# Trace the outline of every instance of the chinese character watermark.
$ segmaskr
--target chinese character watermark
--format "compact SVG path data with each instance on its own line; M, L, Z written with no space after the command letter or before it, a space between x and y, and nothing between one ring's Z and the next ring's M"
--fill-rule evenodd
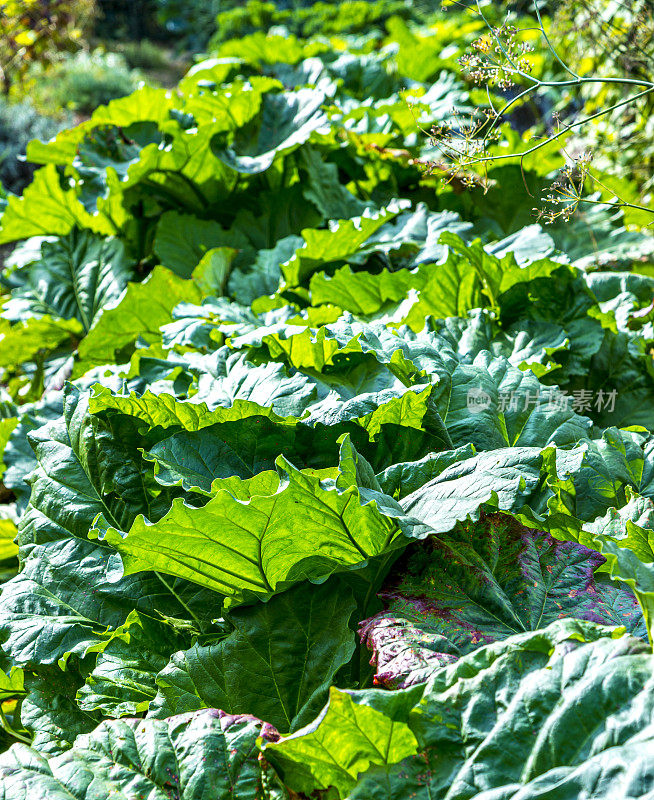
M530 390L522 391L515 390L498 392L496 405L489 393L477 386L467 391L467 408L473 414L479 414L488 409L506 413L516 413L528 411L538 408L547 412L560 411L572 411L579 414L586 414L593 411L612 413L615 409L617 390L606 391L602 389L595 391L581 389L568 393L552 387L544 388L534 391Z

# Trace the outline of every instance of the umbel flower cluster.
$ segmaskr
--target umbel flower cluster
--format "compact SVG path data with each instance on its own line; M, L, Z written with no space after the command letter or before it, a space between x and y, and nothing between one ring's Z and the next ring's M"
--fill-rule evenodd
M542 207L532 209L537 219L545 224L552 224L558 219L568 222L584 199L584 186L590 174L593 152L588 149L579 155L572 158L571 162L563 167L556 178L541 197Z
M593 132L598 119L605 125L613 112L631 110L635 113L639 102L654 92L654 82L648 79L626 75L585 74L577 72L562 59L546 30L537 5L535 30L539 31L545 53L552 57L547 79L533 75L534 67L527 55L535 48L524 36L530 28L519 28L506 22L499 26L492 25L477 1L475 10L487 26L487 32L472 42L470 51L460 56L458 61L464 75L473 85L485 88L488 101L486 108L475 107L467 116L453 112L446 122L435 126L427 133L431 146L438 151L439 157L424 163L426 173L442 172L445 184L455 181L462 188L482 187L486 192L493 182L489 177L489 169L508 160L519 161L524 176L524 159L552 144L564 162L553 182L543 191L536 187L532 193L525 180L526 194L540 197L540 207L531 209L537 220L549 225L557 220L568 223L581 204L596 204L608 201L611 206L629 208L652 213L652 209L619 196L603 182L601 175L606 169L606 157L593 166ZM619 101L602 103L587 116L578 114L584 91L595 91L603 85L614 90L617 86L626 93ZM517 148L502 135L508 125L514 124L519 110L537 124L532 130L530 143ZM551 97L559 89L567 99L551 111ZM626 42L640 51L644 48L632 37ZM605 197L601 202L597 192L604 189ZM504 146L497 146L501 138Z
M472 46L474 52L465 54L459 58L459 62L469 78L478 85L496 86L500 91L506 92L515 87L515 76L531 72L532 66L525 53L533 51L533 46L518 39L517 27L505 24L500 27L492 28L491 33L477 39Z

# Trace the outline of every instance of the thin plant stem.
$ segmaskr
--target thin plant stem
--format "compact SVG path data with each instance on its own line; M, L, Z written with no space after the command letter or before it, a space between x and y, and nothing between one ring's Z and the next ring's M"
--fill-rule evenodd
M540 10L538 6L538 0L534 0L534 7L539 23L539 28L543 36L550 51L565 70L575 78L581 81L581 77L568 66L562 59L552 44L545 30L540 13Z
M15 730L9 722L4 711L0 703L0 725L11 737L28 745L31 745L31 739L28 737Z
M188 605L165 579L159 571L154 571L154 573L167 590L172 594L179 603L187 612L197 625L200 633L204 632L204 626L197 616Z
M549 137L530 148L520 153L486 156L470 160L466 165L510 159L522 158L544 147L548 144L558 139L571 130L606 114L654 91L654 85L652 87L615 104L605 109L601 109L593 114L580 120L571 123Z

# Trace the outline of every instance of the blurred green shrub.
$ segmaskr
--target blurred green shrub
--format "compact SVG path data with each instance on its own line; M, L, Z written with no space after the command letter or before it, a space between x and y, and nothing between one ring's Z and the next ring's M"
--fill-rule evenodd
M158 24L174 41L178 48L198 52L204 50L210 37L216 29L216 16L222 12L227 4L218 0L156 0L155 5L155 17Z
M168 51L161 46L147 39L139 41L128 41L116 43L112 48L113 51L118 53L124 58L127 65L130 69L151 70L155 70L166 69L170 63L170 56Z
M82 51L71 57L63 58L49 70L40 74L36 72L32 75L33 79L31 95L37 107L52 112L62 109L66 109L82 114L90 114L95 108L116 98L126 96L137 88L143 77L138 71L130 70L125 57L116 53L107 53L99 48L90 53Z
M339 3L317 2L304 7L282 8L280 3L267 2L260 0L249 0L245 4L223 11L216 20L217 30L210 43L210 48L216 47L225 40L244 36L276 26L284 26L291 33L302 38L343 34L361 34L373 27L382 27L391 16L419 21L425 14L420 3L415 4L401 0L345 0Z
M19 158L25 154L26 144L33 139L49 140L65 125L65 121L58 121L38 113L30 101L12 103L0 97L0 183L9 191L19 194L31 180L35 168Z

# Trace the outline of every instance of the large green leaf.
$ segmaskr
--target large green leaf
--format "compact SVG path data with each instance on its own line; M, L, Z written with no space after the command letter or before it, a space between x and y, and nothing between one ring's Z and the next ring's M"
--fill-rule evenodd
M352 256L382 225L395 217L408 204L403 201L396 201L379 211L367 209L361 216L348 220L341 220L330 223L329 230L306 229L302 231L304 243L287 262L281 266L282 272L286 285L293 287L302 283L322 265L347 260L348 256Z
M478 310L469 312L465 318L457 317L449 317L435 323L436 331L466 363L471 363L484 349L496 356L503 356L513 365L523 370L530 369L538 378L559 367L558 360L565 360L565 353L569 343L566 333L561 326L552 323L528 320L518 322L499 330L497 324L490 313Z
M356 785L357 778L372 766L391 764L417 753L418 742L406 722L402 718L420 697L421 691L396 693L385 703L379 690L368 691L366 698L360 703L356 694L331 688L328 705L316 720L294 734L265 749L266 754L279 771L285 783L295 790L309 794L316 790L325 790L333 787L342 798ZM376 708L374 702L364 702L369 697L378 700L380 708Z
M428 280L428 275L435 273L438 267L431 265L413 270L400 270L393 272L386 270L376 274L365 271L354 271L347 265L336 270L332 276L322 272L317 272L312 275L310 282L311 299L315 305L329 303L357 315L370 315L378 312L386 306L403 300L411 289L422 289Z
M129 359L129 348L139 337L151 344L159 339L159 328L171 320L172 310L181 301L193 302L200 300L200 292L192 282L184 280L162 267L156 267L152 274L142 283L129 283L123 295L111 308L106 308L79 346L78 352L80 360L76 367L76 374L80 375L94 366L116 362L121 363Z
M232 270L228 283L229 293L243 303L252 303L255 299L264 295L271 295L277 291L281 277L280 265L288 261L302 244L302 238L295 235L288 235L281 239L271 248L259 250L250 270L246 272L238 269Z
M141 395L135 392L125 395L112 393L110 389L96 385L96 390L89 400L89 408L93 414L109 411L115 411L132 417L144 423L143 427L180 428L187 431L197 431L214 424L234 421L257 415L268 418L278 424L293 425L297 421L292 418L283 418L270 409L247 400L237 400L229 407L219 407L210 411L205 403L180 402L173 395L165 393L157 394L147 391Z
M654 441L637 431L621 430L612 427L604 430L601 437L583 443L583 459L570 474L568 480L571 484L566 491L568 513L584 521L591 521L612 507L619 508L626 504L629 490L645 497L654 498Z
M131 204L143 203L155 219L160 214L172 209L192 213L198 217L206 214L207 205L219 202L227 191L234 187L235 173L222 164L211 151L210 142L216 130L224 130L224 124L217 122L193 128L183 127L177 124L168 130L167 145L163 148L158 140L151 141L140 150L139 159L129 166L126 178L116 185L109 197L109 201L121 201L121 195ZM125 221L135 223L128 215Z
M48 142L33 140L27 144L27 158L31 163L65 165L73 163L79 144L89 130L106 125L111 125L127 128L134 124L149 121L160 124L170 119L170 111L177 105L178 99L174 93L164 89L143 86L130 95L112 100L106 105L101 105L93 112L91 119L70 129L66 129Z
M440 453L432 453L417 461L396 463L382 471L377 476L381 487L384 492L398 500L412 493L442 473L445 468L456 462L465 460L475 455L475 448L469 444L456 449L444 451Z
M75 702L75 693L83 681L78 670L71 662L64 671L55 666L39 665L39 673L26 672L26 689L28 693L21 705L20 714L21 722L32 736L32 746L41 754L48 757L56 755L70 748L78 735L91 732L101 722L101 716L97 713L81 710Z
M173 627L133 610L128 617L124 625L114 633L108 643L99 654L94 668L76 694L77 705L84 711L101 711L104 716L115 718L128 715L137 715L147 710L157 691L155 680L157 673L167 665L169 656L185 643L185 636Z
M426 246L433 232L441 244L429 243L431 251L418 253L416 259L420 265L412 270L383 271L376 273L363 271L353 272L349 266L338 269L330 276L320 272L312 276L310 286L313 303L332 303L355 314L374 314L391 304L406 300L406 308L400 312L400 319L416 331L422 330L427 315L437 317L460 316L479 306L496 306L500 295L514 285L548 275L561 265L551 261L538 261L532 264L517 265L513 252L500 258L482 248L479 240L469 245L450 230L442 236L440 226L457 229L457 215L427 218L419 209L412 215L404 214L372 235L361 249L363 253L404 248L414 241L424 241ZM389 234L393 228L400 228L390 238Z
M354 635L348 625L355 606L351 590L337 580L333 579L321 585L302 584L264 603L235 610L228 618L234 629L226 638L211 646L195 646L189 650L175 654L168 665L155 677L160 692L150 707L149 717L165 718L178 713L216 706L231 714L248 712L265 719L281 731L291 731L309 722L324 705L329 687L336 672L350 660L355 650Z
M159 220L153 249L163 265L183 278L188 278L208 251L216 247L249 248L249 243L244 234L238 231L227 231L216 221L199 219L193 215L167 212Z
M596 552L576 543L556 541L547 535L518 526L509 516L490 515L476 523L468 523L435 540L429 551L418 551L407 566L406 573L386 582L381 594L387 609L364 623L361 632L374 654L377 664L376 681L390 687L405 686L423 680L438 666L487 643L521 632L543 628L558 618L571 617L605 624L622 625L632 634L646 640L647 632L635 595L627 588L593 574L606 560Z
M48 422L59 418L62 411L61 397L55 396L47 398L30 406L23 406L18 425L10 434L3 453L3 460L7 468L3 478L4 485L13 492L17 499L17 509L23 511L28 502L31 490L26 480L38 463L34 452L28 440L27 435Z
M250 716L233 716L213 709L163 720L120 720L104 723L91 733L79 737L71 750L50 760L24 745L16 745L0 758L1 797L5 800L31 800L35 794L50 798L78 797L82 800L105 800L109 797L147 797L158 800L175 796L189 800L226 800L230 798L253 800L262 796L263 766L258 759L257 738L262 735L270 737L269 727Z
M123 244L116 239L104 239L85 231L75 230L53 243L45 242L42 246L42 258L30 266L27 284L12 294L12 299L4 306L3 317L16 320L47 315L68 319L78 319L86 334L104 307L118 299L132 274L132 266L126 257Z
M117 181L113 169L106 170L101 179L110 187L109 197L102 199L101 206L111 208L112 216L118 215L128 228L133 228L135 220L124 212L126 206L131 212L144 205L150 218L169 211L191 211L198 216L205 218L208 205L221 202L226 191L235 188L235 173L220 162L212 152L211 145L213 137L238 128L252 118L259 110L262 94L279 86L279 82L263 77L254 77L250 82L238 81L216 94L199 92L183 101L167 99L163 106L170 121L156 120L159 128L154 136L143 137L138 159L123 167L122 181ZM130 133L139 139L139 132L148 129L148 123L131 126ZM142 231L136 231L137 245L142 246ZM164 132L166 145L162 146L163 136ZM184 235L183 227L178 231Z
M164 486L181 486L188 491L197 491L209 494L213 480L234 475L243 478L250 478L262 471L274 469L277 456L282 455L298 467L319 469L333 466L338 457L337 439L344 433L350 434L358 449L378 468L401 457L408 458L431 449L450 445L449 439L438 417L429 407L430 386L421 391L406 390L400 394L390 391L359 396L339 405L313 407L309 416L297 421L269 416L267 409L245 404L240 403L231 408L208 413L205 420L220 420L198 430L180 431L158 442L144 455L147 460L154 462L156 480ZM417 432L409 439L401 434L406 428Z
M111 234L115 232L114 226L107 217L101 214L91 214L84 208L74 189L63 189L56 168L52 163L37 172L33 181L21 197L13 196L9 198L7 207L0 219L0 245L33 236L50 235L66 235L76 226L101 234Z
M643 261L654 254L654 239L646 228L639 230L627 230L624 226L624 218L620 210L617 214L610 206L592 206L579 218L568 225L560 226L555 235L556 244L558 248L567 254L575 265L586 269L598 266L605 268L619 268L639 260ZM592 236L587 235L592 229Z
M210 123L218 129L233 130L243 127L259 113L263 94L282 88L278 80L270 77L252 76L248 81L236 80L218 90L206 91L206 84L197 81L202 70L195 71L190 71L182 83L189 91L185 97L184 110L185 114L191 115L198 124Z
M300 471L282 457L277 458L277 471L262 472L250 479L227 478L214 481L212 498L203 508L194 508L180 499L174 501L171 509L160 521L153 524L140 515L126 534L114 527L101 515L92 534L121 553L126 575L152 569L189 580L227 596L232 604L256 597L265 599L301 580L320 581L335 572L359 568L371 558L403 545L395 520L378 509L379 494L367 500L346 468L352 445L347 441L342 445L341 462L336 478L323 479L309 471ZM396 504L391 511L397 515L402 512Z
M449 463L441 461L439 474L402 498L400 504L408 517L418 523L413 528L412 535L422 537L451 530L456 523L470 517L477 520L481 507L485 504L503 511L518 510L528 501L538 487L541 477L541 449L514 447L493 450L460 460L454 459Z
M307 324L291 324L283 320L230 339L230 346L237 348L261 348L264 344L272 358L285 360L293 367L300 370L322 372L321 379L327 382L329 373L340 373L333 379L348 384L348 373L365 360L376 362L386 368L381 370L389 381L389 372L406 386L416 383L427 383L426 375L443 369L445 357L455 363L455 357L446 350L443 355L443 343L435 336L429 333L417 335L405 329L400 332L394 331L379 323L369 324L359 322L350 315L343 315L334 323L315 328ZM361 379L356 375L352 394L370 390L361 388Z
M304 59L323 53L329 52L329 44L319 41L305 41L292 34L281 34L269 33L263 30L256 30L253 34L228 40L219 46L218 53L221 57L220 62L224 59L237 58L244 63L252 65L258 68L266 64L294 64Z
M147 485L137 448L139 442L132 429L100 425L97 417L87 414L88 396L72 387L65 397L63 418L36 430L31 437L38 465L29 479L32 487L31 501L19 525L22 571L4 586L0 601L0 623L5 639L4 648L14 663L35 665L67 661L71 653L80 656L109 639L110 631L123 624L132 609L190 620L211 618L219 608L219 600L212 601L194 586L150 573L121 580L121 561L115 552L88 541L87 534L98 513L127 527L138 512L156 513L156 500Z
M296 92L274 94L269 93L264 96L259 118L238 130L230 144L226 148L218 137L212 145L215 153L225 164L241 173L254 174L267 170L272 164L276 156L298 147L308 139L312 132L327 122L327 118L321 108L327 98L320 92L307 89L301 89Z
M365 352L355 335L348 338L344 335L340 341L333 336L328 326L323 326L316 331L308 326L295 325L282 321L265 328L261 327L230 340L230 345L238 349L250 346L259 347L265 345L272 359L285 359L293 368L321 372L330 367L350 367L352 355ZM380 353L380 360L384 358L385 353Z
M473 336L454 350L449 332L447 338L428 330L416 334L404 326L395 332L380 323L365 324L345 315L335 323L317 329L301 328L282 322L230 340L233 347L265 345L272 358L283 358L296 368L334 373L351 369L351 363L362 354L379 362L406 385L429 380L437 385L431 398L455 446L471 442L480 450L512 446L542 446L547 443L570 444L586 436L591 420L576 414L557 388L542 385L532 372L516 368L505 358L484 350L475 353L476 343Z
M654 279L648 276L626 272L600 272L587 275L586 280L589 287L597 299L600 309L592 309L589 313L601 321L603 327L636 335L643 334L651 339L651 334L648 324L650 320L649 308L654 290Z
M60 348L64 351L73 351L83 334L83 327L77 319L64 320L48 315L38 317L29 317L22 321L12 324L0 318L0 368L11 369L18 369L27 362L32 362Z
M266 408L265 415L269 415L270 409L278 416L300 418L318 395L319 387L315 379L299 371L289 370L281 363L270 362L266 364L255 365L247 357L248 353L233 353L228 355L228 351L224 350L214 359L215 366L198 377L197 394L192 398L196 403L204 402L214 408L221 406L227 407L244 402Z
M565 374L586 377L589 370L589 362L602 346L602 329L600 323L588 315L598 304L582 275L566 266L560 266L542 275L536 274L523 282L514 283L505 289L499 298L503 325L508 325L529 320L559 325L569 340L568 355L564 362ZM597 388L603 387L606 391L606 374L600 374Z
M585 438L591 426L590 420L575 413L556 388L543 386L530 371L523 371L513 366L504 357L495 357L487 351L482 351L469 363L449 364L438 373L441 379L436 388L434 402L456 447L471 442L478 450L486 450L505 447L543 446L547 444L568 445Z
M206 622L220 612L220 601L181 581L168 578L161 579L153 573L122 579L120 560L105 549L72 539L34 547L19 574L4 585L0 606L0 626L5 638L3 648L14 663L36 666L58 662L63 665L73 654L81 657L103 647L109 642L114 631L124 624L133 610L177 619L189 625Z
M547 279L561 265L553 261L541 260L519 265L512 251L499 258L481 245L480 239L468 244L455 234L448 231L441 235L439 241L442 246L447 245L450 251L444 263L419 267L412 282L419 293L407 302L407 306L399 320L415 331L422 330L426 316L441 318L452 316L463 316L472 309L480 307L499 308L501 295L516 286L538 279Z
M336 164L326 162L322 154L309 146L304 146L300 152L301 164L307 175L307 185L304 191L304 197L312 202L326 219L344 218L358 216L364 211L366 204L359 200L340 183L338 175L338 168Z
M470 222L463 221L458 213L448 210L435 212L430 211L426 203L421 202L416 205L415 211L406 211L380 229L368 242L365 249L370 253L383 253L389 257L394 266L412 267L419 264L431 264L447 260L448 250L446 245L439 242L442 233L446 231L456 234L467 241L472 227ZM408 110L401 100L392 108L391 113L401 107L403 112Z
M649 755L654 733L652 729L652 654L642 641L587 622L563 620L540 631L521 634L480 649L449 666L438 668L426 685L390 693L368 690L346 694L334 691L329 705L315 723L265 748L266 755L277 766L289 787L307 793L333 785L342 797L396 797L414 793L418 798L466 800L476 797L534 798L548 796L609 798L627 786L631 797L646 796L654 780L654 763ZM415 736L417 754L399 761L396 749L374 746L383 721ZM340 705L347 703L349 721L363 733L355 742L340 733L343 726ZM325 743L330 742L329 759L324 759Z
M51 541L57 528L65 536L73 535L84 541L90 524L97 513L102 513L119 525L128 525L139 511L150 511L153 498L141 474L137 444L122 438L119 428L111 429L89 413L89 395L70 385L65 394L62 419L45 425L28 435L39 465L29 478L32 487L31 506L45 518L43 532L38 522L21 524L21 541L22 545Z
M264 471L274 469L276 459L280 454L306 467L299 459L295 446L296 428L283 425L276 425L264 416L254 415L243 420L210 426L199 431L176 433L156 444L145 456L147 460L153 461L157 481L166 486L180 485L187 491L199 492L210 496L213 481L234 475L240 478L250 478Z
M648 754L652 740L651 719L652 656L637 639L601 639L591 644L582 644L573 637L558 644L550 630L533 636L522 645L477 663L467 674L456 669L435 676L415 710L411 726L429 760L425 790L432 796L469 797L501 788L504 795L542 796L543 791L566 792L570 797L585 793L608 798L620 786L629 785L629 792L640 797L652 780L652 761ZM454 744L444 763L438 763L445 742ZM467 718L474 704L477 723L468 728ZM482 682L493 685L494 693L479 693ZM456 692L458 700L445 711L444 705ZM506 699L501 705L494 702L498 693ZM363 782L358 792L365 797L367 788Z
M160 441L145 454L146 459L154 461L156 481L166 486L181 485L186 491L194 491L210 495L213 482L233 475L246 480L266 470L274 470L276 458L281 455L302 468L323 468L332 466L338 457L337 439L343 429L342 425L332 431L325 429L316 432L305 425L280 424L261 414L254 413L250 416L209 426L198 431L182 431Z

